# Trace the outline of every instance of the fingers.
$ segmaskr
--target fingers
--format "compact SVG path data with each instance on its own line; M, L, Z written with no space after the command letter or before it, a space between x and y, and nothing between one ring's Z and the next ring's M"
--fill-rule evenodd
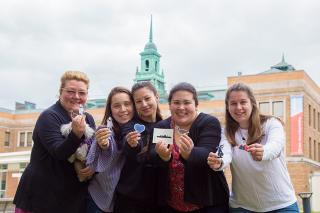
M137 147L139 142L138 141L141 137L140 133L139 133L135 131L128 133L126 136L127 143L133 148Z
M103 128L101 128L97 130L95 135L98 145L103 149L107 149L109 146L109 139L112 133L110 129L105 127Z
M165 161L169 161L171 157L172 147L172 145L168 145L167 143L163 142L158 142L155 147L155 149L159 156Z
M194 146L194 144L191 138L187 135L182 135L180 138L180 142L178 144L180 155L186 160L188 159L191 153Z
M249 145L248 153L249 152L250 152L254 160L261 161L263 156L264 150L264 148L262 144L254 143L256 144L253 144Z
M86 167L84 168L80 170L79 169L79 174L84 177L89 177L94 174L95 171L89 167Z
M208 158L207 157L207 162L210 167L210 168L215 169L219 169L221 167L222 159L218 157L218 155L216 153L210 152Z
M192 140L189 136L185 135L182 135L180 138L179 149L184 152L191 152L192 148L193 150L194 145Z
M86 122L85 121L85 116L83 115L78 115L72 118L72 125L71 123L73 133L79 138L81 138L83 135L85 131Z

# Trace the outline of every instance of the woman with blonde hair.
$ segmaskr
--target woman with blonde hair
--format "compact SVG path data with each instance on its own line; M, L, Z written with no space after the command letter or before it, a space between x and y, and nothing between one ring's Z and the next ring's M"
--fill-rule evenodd
M92 116L86 112L83 112L83 107L87 100L89 84L89 80L85 73L77 71L67 71L62 75L61 80L59 100L53 105L42 112L37 121L33 133L33 140L34 144L32 148L30 163L29 163L22 176L13 202L16 206L16 213L47 213L56 212L67 213L71 212L76 213L85 212L85 207L87 191L87 182L80 182L78 177L85 178L92 176L91 170L87 167L80 170L78 175L72 163L68 160L76 151L80 145L84 143L89 137L87 133L88 128L95 129L95 124ZM62 133L62 126L70 123L70 131L67 135Z

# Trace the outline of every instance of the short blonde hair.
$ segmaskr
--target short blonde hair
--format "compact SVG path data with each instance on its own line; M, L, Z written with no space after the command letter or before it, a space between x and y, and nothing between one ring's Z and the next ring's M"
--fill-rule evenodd
M89 88L89 79L85 73L80 71L66 71L62 76L60 80L61 82L59 91L61 95L62 90L65 86L67 81L74 80L81 81L85 83L87 87L88 90Z

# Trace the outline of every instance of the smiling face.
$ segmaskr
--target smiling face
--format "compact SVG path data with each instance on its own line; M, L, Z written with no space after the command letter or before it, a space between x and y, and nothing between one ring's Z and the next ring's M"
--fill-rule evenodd
M197 109L193 95L191 92L182 90L180 90L173 93L172 98L169 104L169 108L171 113L172 119L176 124L178 126L181 128L185 129L189 129L193 122L196 118L197 116Z
M133 104L128 94L123 92L119 93L118 93L112 96L111 101L111 112L114 119L120 124L124 124L128 122L128 121L132 119L134 112Z
M158 103L159 101L159 97L154 94L151 90L146 87L143 87L133 92L133 97L138 115L143 120L149 122L155 122L156 120L156 116Z
M60 97L59 96L60 102L61 104L66 111L71 112L78 112L79 110L80 105L84 105L86 103L87 99L88 87L86 83L82 81L74 80L67 80L65 83L63 88L61 88Z
M230 114L233 119L238 123L240 127L244 129L248 129L249 125L250 117L253 109L252 104L249 98L247 93L244 91L232 91L229 96L228 102L228 106L227 107Z

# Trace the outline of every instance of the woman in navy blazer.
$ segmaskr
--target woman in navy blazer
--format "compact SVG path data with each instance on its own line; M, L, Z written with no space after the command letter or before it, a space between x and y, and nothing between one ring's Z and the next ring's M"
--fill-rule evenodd
M82 112L82 105L86 104L89 84L89 80L84 73L77 71L67 71L61 78L60 93L59 100L53 105L41 113L36 123L33 133L33 138L34 144L32 149L30 162L24 172L22 176L13 202L16 206L16 212L49 213L76 213L85 212L85 208L87 191L87 182L80 182L78 177L85 178L91 177L92 173L88 167L80 170L78 175L69 159L71 155L75 153L79 146L91 140L86 137L88 131L93 132L95 125L93 117L86 112ZM70 125L70 132L67 136L62 133L62 125Z
M214 171L207 165L207 157L210 152L215 152L219 144L221 136L221 129L219 121L213 116L203 113L197 113L198 102L196 90L191 84L182 82L178 84L171 89L169 96L169 108L172 116L156 124L155 128L173 129L173 144L168 146L165 142L160 142L155 145L154 156L155 161L163 165L165 169L162 169L162 175L159 176L159 187L158 194L159 202L166 204L165 212L169 213L174 212L194 212L198 213L207 212L228 212L229 189L223 171Z

